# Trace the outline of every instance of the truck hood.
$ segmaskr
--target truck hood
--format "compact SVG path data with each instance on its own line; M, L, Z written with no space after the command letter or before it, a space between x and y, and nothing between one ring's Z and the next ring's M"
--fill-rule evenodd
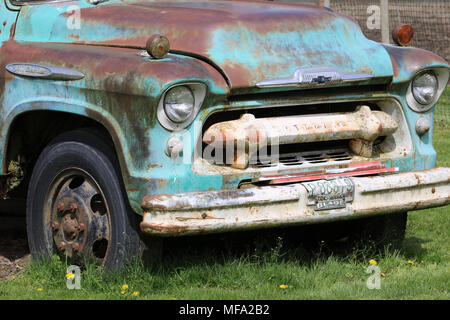
M30 7L21 11L17 24L15 39L19 41L78 43L83 44L145 48L146 41L152 34L163 34L169 39L173 52L190 55L206 60L220 69L232 88L253 87L258 82L272 79L292 77L296 69L304 67L336 67L343 73L366 73L378 78L389 79L393 74L392 63L389 55L381 45L366 38L355 21L348 17L319 6L287 3L227 1L211 1L207 2L110 2L95 6L87 5L78 12L67 10L71 3L56 3Z

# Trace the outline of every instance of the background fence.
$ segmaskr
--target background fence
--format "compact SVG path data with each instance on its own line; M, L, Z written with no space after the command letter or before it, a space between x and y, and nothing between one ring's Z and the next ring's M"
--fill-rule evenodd
M394 27L399 23L406 23L411 25L414 29L415 33L411 46L422 48L433 52L450 62L450 0L280 0L287 1L317 3L329 7L335 11L347 14L355 18L358 22L365 35L370 39L375 41L393 43L391 32ZM450 129L450 86L449 85L440 100L436 109L436 125Z

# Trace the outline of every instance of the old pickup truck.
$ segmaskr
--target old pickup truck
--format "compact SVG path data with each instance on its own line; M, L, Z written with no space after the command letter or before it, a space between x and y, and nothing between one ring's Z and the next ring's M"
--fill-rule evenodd
M5 198L13 194L27 199L26 219L30 250L34 258L56 254L78 260L88 256L101 266L114 269L139 254L143 237L157 238L340 221L358 221L357 228L371 230L369 236L378 241L396 241L404 235L408 211L447 205L450 201L450 168L436 168L436 154L432 142L434 108L448 82L450 69L446 61L433 53L409 46L414 31L407 25L400 25L392 32L397 45L378 43L367 39L354 19L319 5L262 1L38 0L0 0L0 195Z

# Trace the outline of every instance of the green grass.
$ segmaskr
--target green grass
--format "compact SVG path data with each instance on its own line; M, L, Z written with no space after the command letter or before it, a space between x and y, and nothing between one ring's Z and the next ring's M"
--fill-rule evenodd
M440 129L445 129L449 130L450 126L450 86L448 86L442 95L435 110L435 126L436 126Z
M196 299L443 299L450 300L450 248L449 229L450 223L449 206L409 213L406 238L399 249L387 248L380 252L362 245L353 248L337 243L328 243L290 242L283 238L278 238L267 232L215 236L169 240L162 262L156 266L147 266L142 263L136 263L127 267L124 271L108 275L98 271L91 265L81 275L81 290L67 290L66 285L66 265L57 258L44 264L33 263L13 280L0 281L0 299ZM438 151L438 166L450 166L450 129L446 126L435 126L434 145ZM381 290L370 290L365 286L369 275L365 273L370 259L375 259L384 275L381 280ZM129 285L125 294L121 294L123 284ZM132 296L133 291L140 291L137 297ZM286 289L279 288L282 284L289 285Z

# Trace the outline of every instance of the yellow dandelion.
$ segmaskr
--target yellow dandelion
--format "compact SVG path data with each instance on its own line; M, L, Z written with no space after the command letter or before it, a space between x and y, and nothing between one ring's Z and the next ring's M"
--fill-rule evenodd
M414 265L414 262L410 260L408 260L408 262L410 265Z
M279 288L283 289L287 289L288 287L289 286L284 284L279 286L281 287Z
M15 278L17 277L13 275L11 278L13 280L17 279Z
M373 265L377 265L377 261L373 259L372 258L369 262L369 264Z
M422 260L421 259L420 264L423 264L425 262Z
M42 292L43 290L43 288L38 288L37 290L38 292Z
M384 277L385 277L385 273L381 273L381 276Z
M67 273L66 275L66 279L73 279L75 277L73 273Z
M122 285L122 289L125 290L129 288L127 284L123 284L125 285Z
M132 296L136 297L139 296L140 292L138 291L136 291L132 293Z
M127 292L124 290L122 290L121 293L123 295Z

